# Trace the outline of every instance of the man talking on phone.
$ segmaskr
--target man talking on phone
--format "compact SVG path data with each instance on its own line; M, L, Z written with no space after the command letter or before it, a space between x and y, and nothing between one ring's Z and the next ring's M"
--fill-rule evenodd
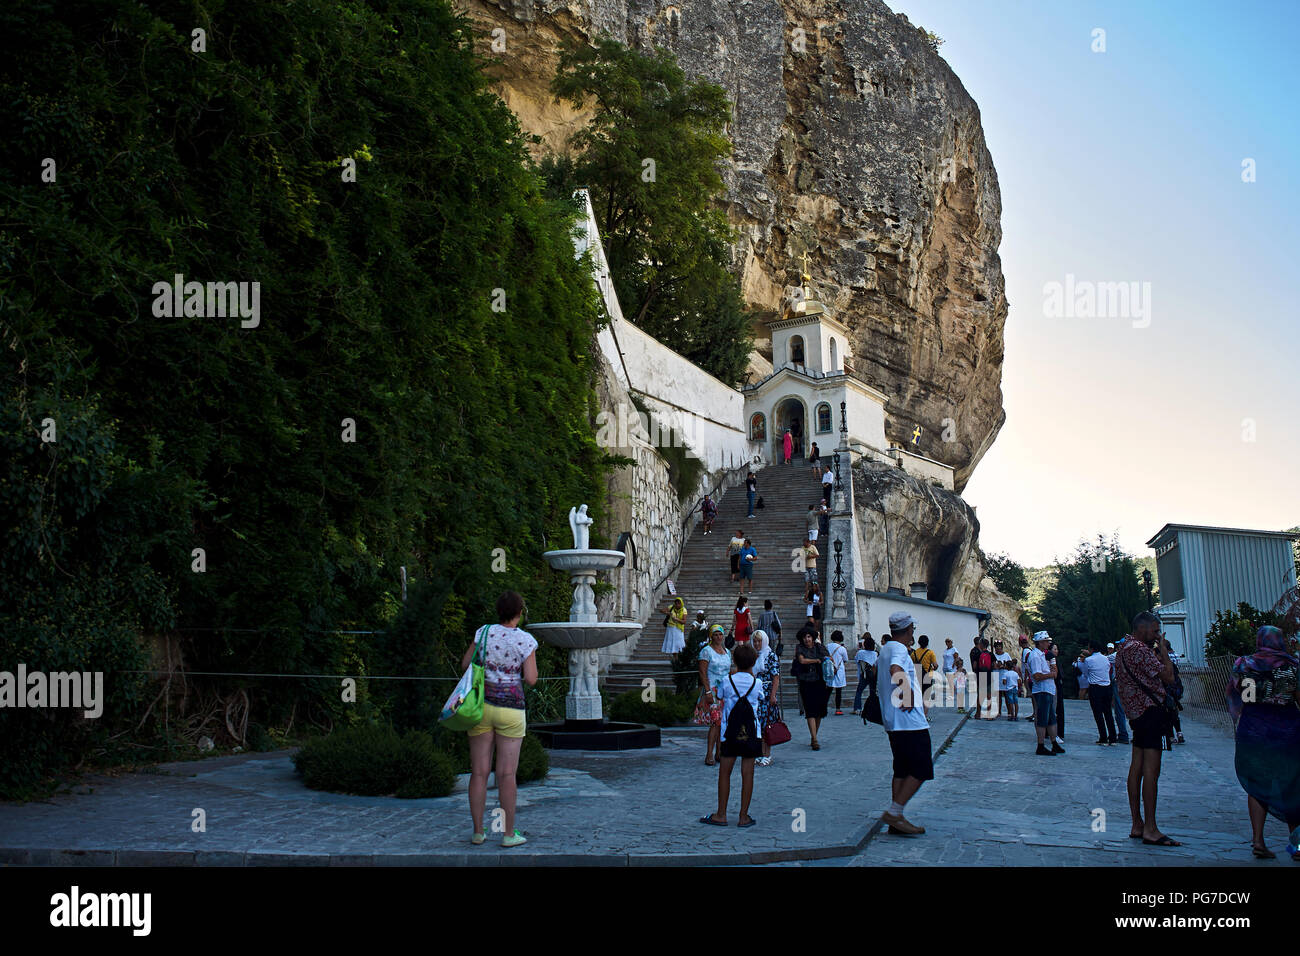
M1116 656L1115 667L1118 693L1131 725L1132 756L1127 781L1127 788L1132 820L1130 839L1141 838L1144 845L1174 847L1182 845L1160 832L1156 823L1156 810L1163 741L1169 722L1169 712L1165 706L1166 688L1174 683L1174 669L1166 649L1158 618L1150 612L1141 612L1134 619L1131 639L1124 642Z

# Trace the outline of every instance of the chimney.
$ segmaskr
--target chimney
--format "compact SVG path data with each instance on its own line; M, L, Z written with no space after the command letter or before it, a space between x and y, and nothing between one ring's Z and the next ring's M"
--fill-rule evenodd
M917 599L928 600L928 591L926 582L913 582L910 586L910 596Z

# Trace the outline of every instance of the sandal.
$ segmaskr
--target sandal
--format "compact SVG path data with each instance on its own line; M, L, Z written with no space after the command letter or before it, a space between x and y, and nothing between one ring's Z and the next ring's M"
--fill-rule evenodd
M725 827L728 825L724 822L719 822L713 819L712 815L700 817L699 823L721 827Z
M1260 846L1252 845L1252 853L1256 859L1275 859L1277 855L1265 846Z
M738 823L738 828L747 828L756 825L756 820L751 817L748 822L744 823Z
M1167 847L1175 847L1182 846L1182 843L1173 840L1166 835L1162 835L1159 840L1151 840L1144 837L1141 839L1144 845Z
M820 750L820 746L818 742L814 739L811 744L811 749L815 751Z

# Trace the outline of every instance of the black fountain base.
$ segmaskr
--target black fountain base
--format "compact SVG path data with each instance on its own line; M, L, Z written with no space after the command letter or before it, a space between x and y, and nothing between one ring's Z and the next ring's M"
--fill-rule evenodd
M560 750L592 750L603 751L656 748L660 746L660 728L656 725L598 720L565 720L565 721L531 725L527 730L537 736L546 748Z

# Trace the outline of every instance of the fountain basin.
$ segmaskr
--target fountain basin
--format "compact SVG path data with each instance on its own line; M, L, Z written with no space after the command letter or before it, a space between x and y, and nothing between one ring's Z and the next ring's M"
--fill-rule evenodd
M611 751L658 748L661 744L660 728L652 724L641 724L605 721L564 721L529 726L529 732L535 734L546 748L556 750L582 750Z
M623 551L591 549L563 549L544 552L543 556L553 569L574 572L592 572L612 569L619 566L625 559Z
M597 649L615 644L643 630L640 623L606 622L584 623L556 622L528 624L527 630L539 639L555 646L572 649Z

